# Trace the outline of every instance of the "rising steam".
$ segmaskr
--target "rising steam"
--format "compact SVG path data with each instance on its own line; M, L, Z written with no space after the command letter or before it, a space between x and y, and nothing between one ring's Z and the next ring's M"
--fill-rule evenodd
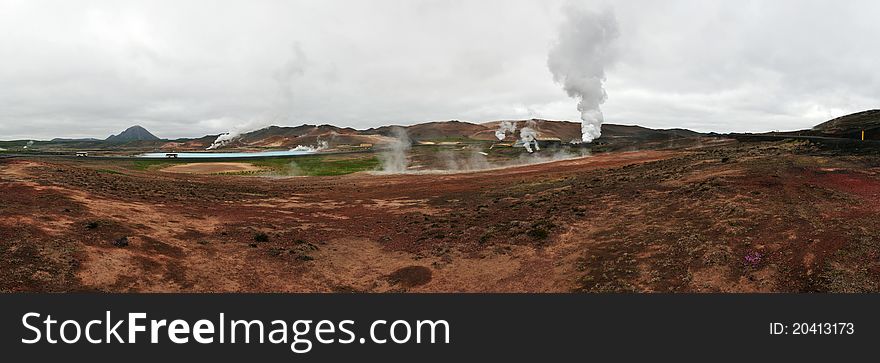
M568 95L579 100L578 109L581 113L582 125L582 142L590 142L601 136L601 126L604 120L600 105L608 98L603 86L605 79L605 68L613 59L612 43L619 35L615 15L610 11L595 13L569 5L565 10L565 19L560 27L558 40L549 52L548 67L557 83L561 83Z
M298 145L288 151L295 151L314 152L318 152L323 150L329 148L329 142L325 141L318 140L316 145Z
M497 169L572 159L590 156L589 149L580 148L567 150L561 148L551 152L532 154L522 154L516 159L492 159L489 153L483 152L478 149L466 148L458 150L444 150L437 153L434 163L425 168L407 170L406 173L427 174L440 174L466 172L472 172Z
M407 153L411 147L411 141L405 128L400 127L395 127L391 130L395 140L387 145L385 149L378 155L382 163L382 171L389 173L401 173L407 171L408 163Z
M222 147L237 139L244 133L260 130L270 126L274 123L287 121L294 105L295 97L293 90L294 82L298 77L302 77L308 64L308 60L299 43L294 43L291 48L291 54L278 69L273 72L272 77L278 88L271 107L272 111L255 119L235 125L230 131L219 135L207 149L210 150Z
M536 151L540 151L537 139L537 132L533 128L529 126L523 127L520 131L520 139L523 145L529 153L533 152L532 146Z
M210 150L224 146L238 138L244 133L259 130L267 127L272 124L268 121L264 120L253 120L236 125L229 131L219 135L207 149Z
M498 140L504 140L507 133L511 133L511 134L515 133L516 129L516 123L509 121L503 121L499 123L499 128L495 131L495 135Z

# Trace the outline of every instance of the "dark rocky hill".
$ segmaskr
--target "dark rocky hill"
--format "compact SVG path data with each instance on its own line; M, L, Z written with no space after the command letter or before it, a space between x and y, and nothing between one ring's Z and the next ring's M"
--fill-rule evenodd
M880 110L876 109L855 113L830 120L815 126L811 131L818 134L825 136L849 138L861 138L861 131L865 131L865 135L866 139L880 139Z
M105 139L106 142L117 143L135 141L156 141L160 140L160 139L139 125L134 126L130 127L121 133L117 135L112 135Z

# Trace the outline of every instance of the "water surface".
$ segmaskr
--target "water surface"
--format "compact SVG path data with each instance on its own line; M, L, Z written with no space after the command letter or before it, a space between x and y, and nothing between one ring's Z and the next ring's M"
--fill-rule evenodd
M252 152L182 152L176 153L179 158L247 158L260 157L283 156L289 156L313 154L316 151L312 150L293 149L291 150ZM150 158L166 158L167 152L158 152L156 153L146 153L138 155L137 157Z

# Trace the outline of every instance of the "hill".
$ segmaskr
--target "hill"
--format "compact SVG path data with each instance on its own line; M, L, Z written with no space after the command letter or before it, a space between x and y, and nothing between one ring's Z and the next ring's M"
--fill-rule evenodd
M117 143L135 141L156 141L160 140L160 139L139 125L135 125L125 130L121 133L117 135L112 135L105 139L106 142Z
M507 133L506 140L513 140L519 137L518 131L527 126L535 130L540 138L557 138L565 142L581 139L581 126L580 122L533 119L529 120L500 120L478 124L456 120L424 123L404 127L407 131L410 138L414 140L433 140L452 139L475 140L496 140L495 132L501 122L509 122L515 124L517 132L513 134ZM678 129L659 130L642 127L610 124L603 124L602 129L603 135L598 141L614 138L629 138L647 141L701 136L701 134L690 130ZM378 134L390 137L392 128L397 126L383 126L383 127L364 130L363 133Z
M408 126L385 126L363 130L326 125L304 125L293 127L273 126L243 134L223 148L260 147L294 147L298 145L316 145L320 142L327 142L330 146L367 144L383 144L393 140L393 129L399 127L406 129L408 136L414 141L440 141L444 140L465 141L492 141L497 140L495 133L501 122L512 122L516 127L516 132L507 134L506 140L513 141L519 137L519 130L527 126L535 130L539 138L548 139L557 138L564 142L581 139L581 126L579 122L532 119L530 120L500 120L480 124L455 120L427 122ZM602 137L596 140L600 143L641 142L668 140L701 136L696 132L680 129L659 130L636 126L604 124ZM198 141L198 146L205 144L204 139L211 139L206 137Z
M824 136L850 138L861 138L861 131L865 131L865 137L868 139L880 139L880 110L876 109L859 112L847 115L830 120L815 126L811 131Z
M312 146L326 143L331 146L345 145L380 144L391 142L391 138L375 134L369 134L350 128L345 128L329 125L305 125L290 127L272 126L243 134L221 148L229 148L253 147L266 148L292 148L300 145L307 146Z
M402 127L406 130L409 137L414 140L433 140L456 139L480 139L476 135L487 130L484 125L454 120L448 121L436 121L423 123L407 126L385 126L364 130L363 133L368 134L374 134L392 137L394 128Z
M581 138L580 122L531 119L527 120L503 120L480 123L474 123L456 120L427 122L406 126L385 126L363 130L329 125L272 126L245 133L220 148L223 149L274 149L293 148L300 145L307 146L325 145L331 147L359 146L363 144L384 145L394 141L394 128L403 127L412 141L497 141L495 133L502 121L515 124L516 132L507 134L505 140L511 142L519 139L519 131L528 126L536 131L539 139L557 139L565 143ZM119 134L110 136L106 140L86 139L54 139L40 144L45 149L76 149L109 150L133 149L178 151L187 150L206 150L219 135L207 135L197 138L161 139L140 126L132 126ZM701 136L702 134L682 129L659 130L636 126L604 124L602 137L596 140L595 144L633 145L645 142L659 142Z

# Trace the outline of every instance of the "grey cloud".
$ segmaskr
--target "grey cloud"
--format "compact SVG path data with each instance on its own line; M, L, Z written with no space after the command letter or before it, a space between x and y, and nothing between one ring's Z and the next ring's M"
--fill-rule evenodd
M235 126L259 120L288 124L323 122L358 128L452 118L475 121L532 117L578 120L576 102L554 83L545 59L563 19L563 1L184 1L89 1L81 2L0 0L0 138L105 137L137 122L162 137L198 136L227 131ZM880 50L872 45L880 30L872 16L880 11L880 3L869 1L646 1L575 2L592 9L612 8L619 22L616 63L606 70L608 100L603 106L606 122L662 127L690 127L704 131L749 131L804 128L828 118L877 106L880 82L876 67Z

